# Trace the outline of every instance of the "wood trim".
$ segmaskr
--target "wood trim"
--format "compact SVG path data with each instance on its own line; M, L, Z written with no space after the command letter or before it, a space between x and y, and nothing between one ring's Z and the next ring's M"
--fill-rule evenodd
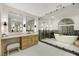
M0 57L2 54L2 50L1 39L0 40Z

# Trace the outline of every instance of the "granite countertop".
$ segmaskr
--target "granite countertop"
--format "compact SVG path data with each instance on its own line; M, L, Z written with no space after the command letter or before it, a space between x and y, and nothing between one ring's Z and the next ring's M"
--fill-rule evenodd
M9 34L2 37L0 35L0 39L6 39L13 38L26 36L33 35L38 35L38 33L12 33L10 34L9 32Z

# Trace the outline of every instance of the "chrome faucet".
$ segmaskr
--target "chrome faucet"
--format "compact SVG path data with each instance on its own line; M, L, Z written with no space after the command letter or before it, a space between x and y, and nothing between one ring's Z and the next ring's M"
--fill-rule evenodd
M4 33L3 32L2 37L8 36Z

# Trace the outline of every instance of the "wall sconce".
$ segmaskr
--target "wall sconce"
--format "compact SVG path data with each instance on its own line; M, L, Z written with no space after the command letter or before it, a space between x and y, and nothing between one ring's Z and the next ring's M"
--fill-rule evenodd
M65 8L64 6L63 8Z
M76 3L71 3L74 5Z
M33 26L36 28L36 25Z
M5 21L3 25L6 26L7 26L7 23Z
M25 27L27 25L24 24L23 26Z

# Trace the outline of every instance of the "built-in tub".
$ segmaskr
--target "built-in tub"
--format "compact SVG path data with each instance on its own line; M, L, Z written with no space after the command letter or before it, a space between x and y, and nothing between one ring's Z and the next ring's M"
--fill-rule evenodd
M54 34L56 40L64 43L71 44L72 44L77 40L78 36L74 36L64 35L58 34Z

